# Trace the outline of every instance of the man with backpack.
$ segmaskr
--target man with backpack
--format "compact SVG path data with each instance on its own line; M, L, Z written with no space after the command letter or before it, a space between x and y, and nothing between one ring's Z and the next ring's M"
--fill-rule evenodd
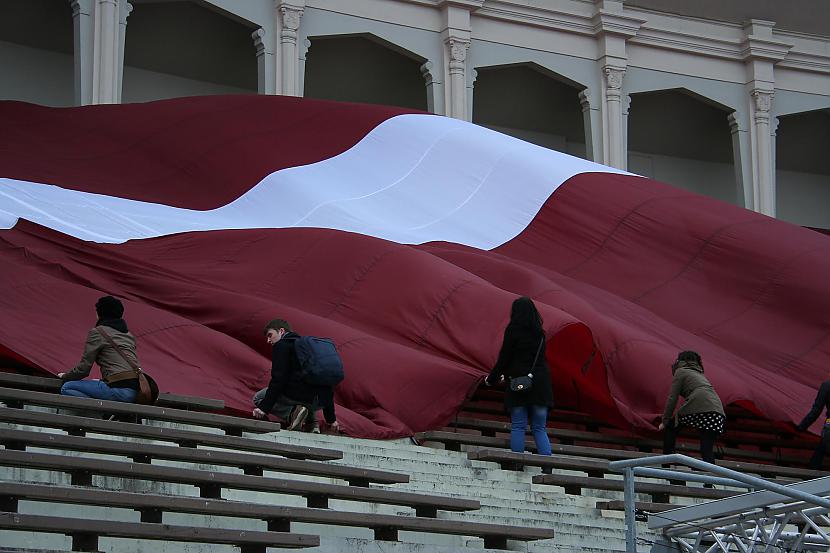
M268 387L256 393L252 401L256 406L252 413L255 418L263 418L270 412L285 421L287 430L300 429L310 412L314 421L313 411L319 405L323 410L325 420L334 431L338 430L333 398L333 386L343 378L342 364L333 343L329 340L300 335L292 331L289 323L281 318L269 322L264 329L265 338L272 347L272 359L271 378Z

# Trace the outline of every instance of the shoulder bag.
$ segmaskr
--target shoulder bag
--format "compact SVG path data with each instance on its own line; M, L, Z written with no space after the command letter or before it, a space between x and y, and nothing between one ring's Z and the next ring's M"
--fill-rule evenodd
M150 382L151 378L139 367L125 355L121 347L116 344L105 330L100 325L97 329L107 341L111 345L136 373L139 384L139 389L134 403L150 405L154 404L158 394L157 387L152 386ZM156 391L154 394L154 387Z
M511 378L509 387L512 392L527 392L532 388L533 382L533 371L544 343L545 337L543 335L532 364L529 373L526 375Z

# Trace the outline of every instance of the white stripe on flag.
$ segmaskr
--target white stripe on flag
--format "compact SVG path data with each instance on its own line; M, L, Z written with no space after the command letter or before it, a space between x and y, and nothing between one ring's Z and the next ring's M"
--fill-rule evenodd
M556 188L573 175L587 172L628 173L540 147L463 121L433 115L400 115L383 122L352 148L336 157L310 165L281 170L268 176L241 197L227 205L206 212L70 190L55 186L0 178L0 228L11 228L20 217L84 240L113 243L190 231L255 228L315 227L351 231L403 243L417 244L432 241L448 241L488 250L507 242L524 230Z

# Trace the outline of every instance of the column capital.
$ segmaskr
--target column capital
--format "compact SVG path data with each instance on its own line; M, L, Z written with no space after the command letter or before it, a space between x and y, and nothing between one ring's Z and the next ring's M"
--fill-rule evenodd
M730 129L730 133L734 135L735 134L741 131L741 125L736 110L727 115L728 124Z
M754 118L756 122L764 122L768 123L770 119L770 114L774 92L760 89L754 89L749 93L753 100L754 108Z
M253 41L255 48L257 58L262 55L268 50L268 46L266 42L266 37L267 33L264 29L260 27L251 33L251 37Z
M583 114L591 109L591 96L590 91L587 87L578 93L578 96Z
M79 15L90 15L92 10L92 2L89 0L69 0L70 5L72 10L72 14L73 18Z
M467 50L469 49L471 41L467 39L453 36L449 36L445 41L446 46L448 50L450 62L466 62Z
M434 72L433 74L434 64L430 61L425 61L420 67L420 71L425 81L426 86L429 86L435 83Z
M299 7L284 5L280 5L279 10L283 31L292 31L296 32L299 28L301 18L304 12L304 9Z
M609 100L615 101L619 101L621 97L623 79L625 74L625 69L619 67L609 66L605 65L602 69L603 74L605 78L606 90L606 95Z

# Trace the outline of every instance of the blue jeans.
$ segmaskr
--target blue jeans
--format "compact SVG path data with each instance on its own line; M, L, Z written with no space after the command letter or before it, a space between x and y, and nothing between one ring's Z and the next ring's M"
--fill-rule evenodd
M510 439L511 451L521 453L525 451L525 433L528 423L529 417L532 434L534 438L538 454L543 455L552 455L551 445L546 430L546 424L548 408L542 405L532 405L528 406L517 406L512 408L511 413L511 434Z
M65 382L61 388L61 394L71 396L125 402L134 402L137 395L137 391L131 388L112 388L104 382L99 380L79 380Z

